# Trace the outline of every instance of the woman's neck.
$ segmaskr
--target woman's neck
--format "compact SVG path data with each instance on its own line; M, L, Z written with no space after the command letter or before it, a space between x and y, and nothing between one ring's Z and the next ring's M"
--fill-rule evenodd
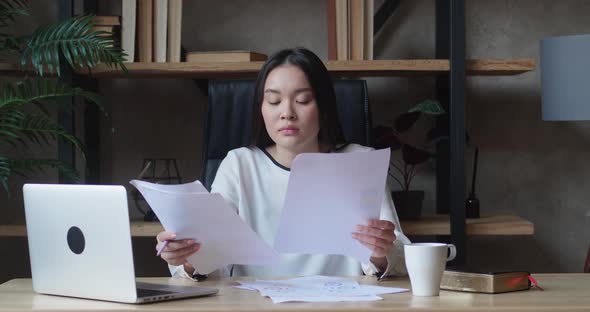
M266 148L267 152L280 164L288 168L291 168L294 158L299 154L303 153L307 153L328 152L329 150L328 146L323 144L318 143L308 147L298 150L294 150L281 147L275 144L270 146Z

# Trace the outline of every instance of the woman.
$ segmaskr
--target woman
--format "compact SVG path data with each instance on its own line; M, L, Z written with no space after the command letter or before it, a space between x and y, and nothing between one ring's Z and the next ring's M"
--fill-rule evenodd
M340 153L371 150L369 148L354 144L345 144L337 117L336 102L332 81L322 61L309 50L298 48L282 50L272 55L262 67L256 83L253 116L254 128L251 146L230 151L218 169L211 192L220 194L253 229L263 240L272 245L279 221L289 177L289 169L296 155L303 153ZM381 209L380 220L370 220L368 224L358 225L352 236L372 251L370 263L361 263L349 257L333 255L309 255L295 254L283 255L277 264L263 267L259 266L236 265L222 270L222 274L258 276L320 275L405 274L405 264L403 258L403 242L409 242L399 229L399 223L388 191ZM190 277L197 272L186 260L190 255L199 250L200 245L191 240L181 240L168 243L160 256L170 265L172 275ZM174 233L162 232L157 235L157 250L161 247L163 241L176 239Z

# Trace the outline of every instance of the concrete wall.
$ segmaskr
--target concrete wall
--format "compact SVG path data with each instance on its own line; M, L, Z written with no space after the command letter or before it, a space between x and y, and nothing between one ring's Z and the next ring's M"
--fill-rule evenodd
M540 111L540 69L522 75L494 77L470 77L467 81L467 128L475 144L481 149L477 189L482 214L507 212L519 214L535 223L536 233L531 237L481 237L468 239L468 262L494 268L521 268L536 272L580 272L590 239L590 217L585 216L590 206L588 191L590 168L586 162L590 153L590 124L586 122L542 122ZM102 163L102 183L126 184L139 173L143 158L176 158L185 182L200 177L202 127L206 98L190 79L144 80L113 79L100 81L101 92L106 98L112 118L103 122ZM327 58L325 12L324 1L200 1L185 1L183 13L183 44L188 51L225 50L253 50L269 54L283 47L304 46L313 50L323 59ZM539 62L539 40L547 36L590 33L590 3L586 1L515 0L509 1L468 0L466 4L467 58L533 58ZM434 58L434 1L404 1L375 40L375 59ZM410 78L369 78L369 89L375 124L390 123L396 115L418 101L434 94L434 79L430 77ZM413 186L427 191L425 213L434 213L434 164L425 164ZM54 20L56 3L50 1L34 1L35 13L40 13L39 24ZM144 274L161 269L161 264L153 259L150 241L145 241ZM8 223L22 221L22 203L16 199L10 206ZM101 14L120 14L117 0L99 2ZM466 157L468 175L471 162L472 148L468 148ZM131 214L140 217L131 204ZM18 250L22 243L13 243ZM18 196L18 181L14 191Z

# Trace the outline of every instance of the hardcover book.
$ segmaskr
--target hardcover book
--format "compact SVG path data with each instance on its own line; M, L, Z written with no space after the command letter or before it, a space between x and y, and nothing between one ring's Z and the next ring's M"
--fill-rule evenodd
M469 292L487 293L491 294L509 292L523 290L527 290L531 288L531 283L529 279L530 273L525 271L482 272L476 272L445 270L441 282L441 289Z
M266 61L267 56L263 54L249 51L213 51L209 52L191 52L186 54L186 62L243 62L262 61Z
M127 55L126 63L135 62L135 52L136 20L136 14L137 4L136 0L122 0L121 32L121 46L123 50Z

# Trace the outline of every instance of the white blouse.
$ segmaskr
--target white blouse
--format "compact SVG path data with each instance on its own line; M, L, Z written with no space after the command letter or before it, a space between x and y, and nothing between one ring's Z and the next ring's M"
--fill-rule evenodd
M219 166L211 191L213 193L219 193L251 228L271 247L274 243L274 237L278 227L290 173L289 169L279 164L266 152L256 147L248 148L244 147L230 151ZM220 270L218 274L225 276L290 276L313 275L359 275L363 273L370 275L377 273L377 268L371 263L361 263L350 257L337 255L283 254L277 263L269 266L235 265ZM380 213L380 219L394 222L396 239L389 255L387 255L388 266L383 275L405 275L406 271L403 250L403 244L410 243L409 239L403 234L391 198L390 192L386 190ZM340 153L369 151L371 148L355 144L350 144L334 152ZM183 266L170 266L170 270L173 276L191 277L184 271Z

